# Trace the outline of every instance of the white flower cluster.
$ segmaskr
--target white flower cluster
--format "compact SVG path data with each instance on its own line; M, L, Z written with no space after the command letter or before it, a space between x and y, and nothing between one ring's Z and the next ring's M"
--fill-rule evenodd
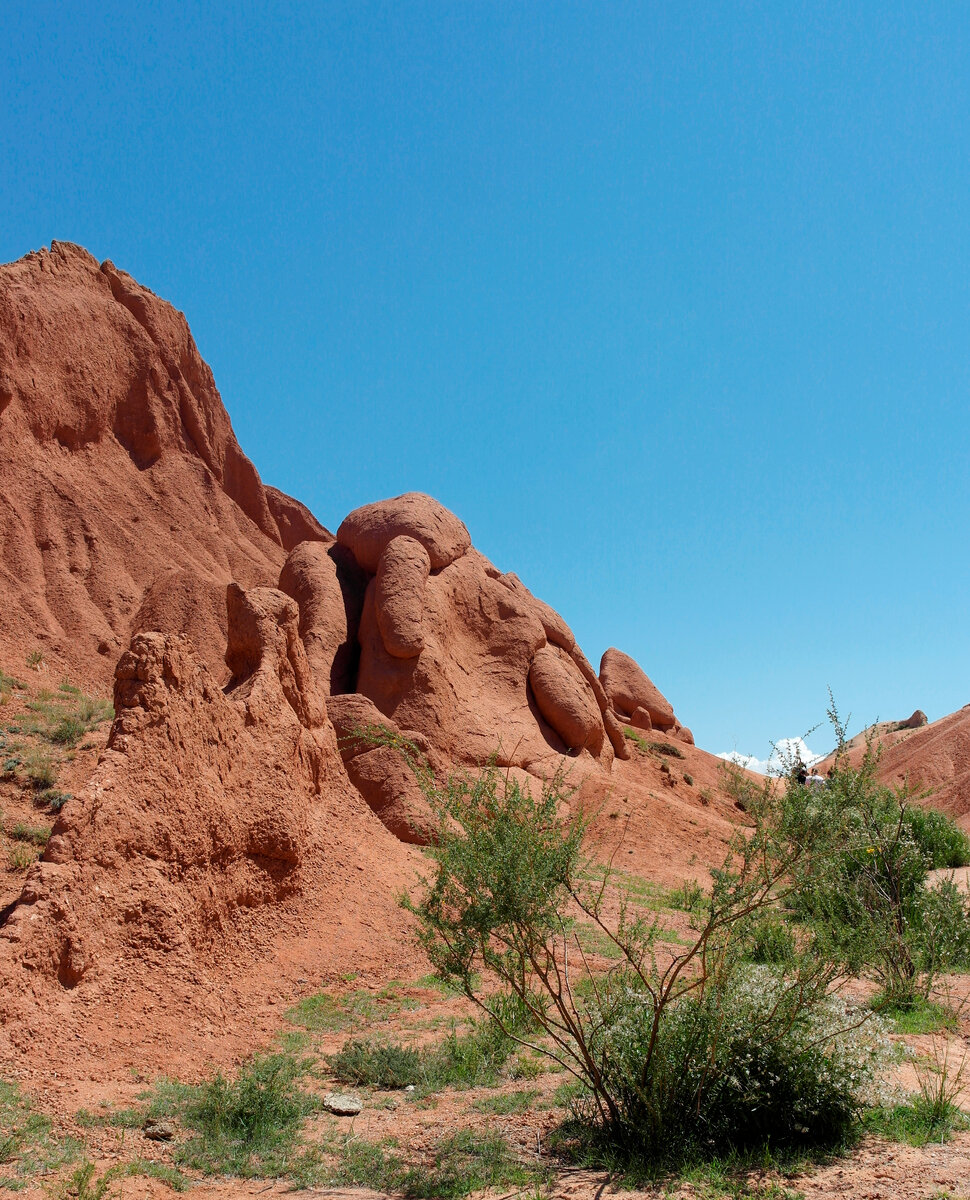
M793 981L769 966L751 966L738 970L720 995L709 989L704 998L675 1001L663 1014L654 1067L661 1074L686 1080L695 1075L751 1111L770 1108L778 1094L797 1091L800 1115L806 1124L812 1122L816 1098L821 1105L836 1094L861 1107L884 1103L888 1097L882 1076L894 1053L885 1021L876 1015L850 1005L836 995L800 999ZM620 1076L634 1077L643 1061L655 1009L650 995L628 987L614 996L601 1047Z

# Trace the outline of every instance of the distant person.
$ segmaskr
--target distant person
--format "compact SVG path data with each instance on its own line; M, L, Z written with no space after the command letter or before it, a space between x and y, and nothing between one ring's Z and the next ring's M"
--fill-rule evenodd
M806 766L799 761L795 776L797 781L800 785L805 786L808 778L808 772Z
M814 788L824 788L827 782L824 776L820 774L813 768L812 773L807 776L807 785Z

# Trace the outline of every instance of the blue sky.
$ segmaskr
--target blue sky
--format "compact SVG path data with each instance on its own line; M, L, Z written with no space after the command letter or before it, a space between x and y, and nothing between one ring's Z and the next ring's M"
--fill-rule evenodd
M934 719L970 701L967 556L970 347L970 7L954 4L252 3L7 3L0 20L0 259L11 260L55 238L75 241L124 268L184 311L222 391L240 441L266 479L304 500L331 529L358 504L407 490L429 491L466 520L476 545L564 614L592 660L614 644L637 657L706 749L767 755L770 740L802 733L824 717L829 685L854 724L906 716L918 705Z

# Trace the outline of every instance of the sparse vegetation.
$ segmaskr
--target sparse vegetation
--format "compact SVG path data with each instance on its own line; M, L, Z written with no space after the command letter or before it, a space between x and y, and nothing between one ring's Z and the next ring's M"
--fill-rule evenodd
M63 792L55 788L47 788L38 792L34 802L37 807L46 807L52 813L58 813L69 800L73 798L71 793Z
M113 718L113 709L109 701L85 695L70 685L62 684L57 692L43 691L27 702L28 715L21 724L20 732L33 734L53 744L71 748L77 745L88 732L97 728L104 722Z
M493 1021L473 1025L466 1033L459 1033L454 1024L444 1039L434 1045L417 1049L376 1039L351 1040L336 1054L328 1057L327 1062L335 1077L342 1082L387 1089L403 1088L411 1084L425 1092L451 1087L461 1089L493 1085L499 1081L499 1073L508 1061L515 1046L514 1040ZM518 1027L515 1018L508 1014L508 1023L513 1028Z
M35 862L38 856L36 851L23 844L16 844L8 850L8 865L11 870L18 871L26 870Z
M891 789L875 780L878 751L870 744L857 771L849 768L844 759L845 731L833 706L830 712L840 749L826 787L800 786L794 778L774 794L768 809L786 846L809 848L794 859L787 902L793 914L825 945L827 953L844 961L850 970L870 975L882 986L884 1003L897 1011L925 1001L941 972L970 962L970 909L966 898L949 879L928 885L929 870L962 857L961 835L942 813L928 814L912 804L912 793L906 788Z
M498 1115L510 1115L524 1112L533 1107L539 1095L538 1089L525 1089L509 1093L501 1093L476 1100L474 1107L481 1112Z
M376 992L360 990L340 996L324 991L303 998L285 1014L290 1022L312 1032L336 1032L346 1029L356 1029L406 1008L416 1007L416 1001L399 998L397 986L391 984Z
M409 1163L390 1141L375 1143L347 1136L336 1148L337 1164L327 1173L330 1185L362 1186L411 1198L436 1198L453 1200L484 1189L521 1190L531 1185L537 1191L546 1172L523 1165L510 1151L505 1141L494 1135L481 1135L469 1130L463 1130L437 1142L429 1162Z
M16 822L7 832L8 836L15 840L39 847L44 847L50 837L51 827L46 825L32 826L22 822Z
M0 1079L0 1187L11 1190L20 1190L39 1175L54 1171L76 1160L81 1150L80 1143L73 1139L56 1135L50 1118L37 1112L16 1085Z
M301 1151L300 1130L302 1120L317 1108L317 1101L299 1086L305 1066L291 1056L280 1054L255 1057L230 1080L220 1074L206 1084L193 1087L164 1080L157 1084L150 1098L149 1115L156 1117L176 1117L193 1135L178 1146L174 1154L177 1165L208 1174L229 1174L244 1178L278 1177L289 1173Z
M644 736L641 732L626 724L623 728L624 736L635 744L639 750L656 755L684 759L686 754L671 742L652 740Z

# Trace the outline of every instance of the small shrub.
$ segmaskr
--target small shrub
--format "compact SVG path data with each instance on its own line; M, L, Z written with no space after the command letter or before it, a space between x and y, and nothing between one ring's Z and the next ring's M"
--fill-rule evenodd
M970 865L970 837L941 811L908 804L905 809L905 820L914 840L927 859L930 869L947 868L957 868Z
M197 1089L181 1110L181 1119L197 1135L177 1149L176 1158L179 1163L209 1174L238 1174L244 1177L265 1177L283 1173L296 1143L302 1119L315 1109L317 1103L297 1085L302 1069L295 1060L285 1055L270 1055L256 1058L242 1068L234 1080L228 1080L220 1073L210 1082Z
M39 792L35 799L35 804L39 807L46 807L53 813L59 813L65 804L73 797L71 793L63 792L53 788L48 788Z
M75 715L63 715L58 718L49 731L48 735L51 741L57 744L72 747L78 744L87 731L87 725Z
M433 1088L455 1087L463 1089L494 1084L500 1071L508 1060L515 1044L511 1037L491 1019L475 1025L468 1033L460 1035L454 1027L442 1042L437 1044L428 1056L425 1077L427 1086ZM511 1028L517 1027L519 1019L511 1018L508 1023Z
M398 1044L375 1041L354 1040L349 1042L337 1053L327 1057L327 1063L336 1079L346 1083L392 1090L422 1083L424 1073L421 1057L415 1049Z
M8 835L13 839L40 847L45 847L51 835L51 827L46 825L31 826L19 821L8 830Z
M669 756L678 759L683 759L686 757L683 751L673 744L665 741L649 741L647 744L648 749L660 755Z
M750 928L746 950L747 956L754 963L779 966L789 966L797 961L797 949L794 935L790 925L780 914L768 911L753 921Z
M688 879L678 887L672 889L666 893L666 901L669 906L689 913L698 913L702 911L708 902L708 896L696 880Z
M49 751L42 747L35 746L29 748L22 752L20 763L20 768L27 782L37 790L42 791L53 787L57 779L57 764Z
M694 781L693 777L689 774L685 773L683 776L683 780L687 785L692 787L694 785Z
M8 850L8 868L15 871L25 870L34 864L38 856L36 850L19 842Z
M31 669L40 670L44 663L44 652L40 649L35 649L27 654L26 659L26 666Z
M392 1089L414 1085L425 1091L439 1090L448 1087L463 1089L494 1084L516 1045L493 1021L475 1024L468 1032L460 1034L454 1024L445 1038L436 1044L418 1049L376 1039L356 1039L348 1041L339 1052L326 1059L337 1080L364 1086Z

